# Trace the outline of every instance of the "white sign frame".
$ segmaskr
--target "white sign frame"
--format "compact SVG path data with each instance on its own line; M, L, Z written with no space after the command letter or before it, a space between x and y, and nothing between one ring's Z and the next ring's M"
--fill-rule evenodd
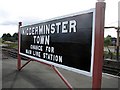
M43 21L39 22L41 23L53 20L55 20L63 18L72 16L77 15L88 13L93 12L93 16L92 31L92 40L91 55L91 65L90 72L85 71L70 67L63 65L62 65L52 62L42 59L37 58L26 54L20 52L20 44L21 42L19 44L19 54L30 58L35 60L43 62L49 64L54 65L54 66L68 70L81 74L92 77L93 71L94 56L94 52L95 38L95 9L92 9L88 10L76 13L63 16L50 19ZM20 35L19 34L19 39L20 39ZM18 40L20 41L22 40Z

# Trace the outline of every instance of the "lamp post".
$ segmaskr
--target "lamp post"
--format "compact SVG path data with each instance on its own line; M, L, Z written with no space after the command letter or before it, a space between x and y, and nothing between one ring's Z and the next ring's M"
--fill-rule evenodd
M119 61L119 56L120 46L119 48L120 44L120 0L118 3L118 23L117 36L117 56L118 54L117 58Z
M120 27L118 27L117 30L117 38L116 51L116 57L119 62L119 51L120 47L119 49L120 41Z

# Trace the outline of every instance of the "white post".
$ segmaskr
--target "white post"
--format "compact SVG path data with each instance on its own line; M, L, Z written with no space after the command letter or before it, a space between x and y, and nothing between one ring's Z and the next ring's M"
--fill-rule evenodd
M117 59L119 62L119 53L120 47L119 49L120 41L119 43L120 39L120 0L118 3L118 23L117 36L117 45L116 43L117 49Z

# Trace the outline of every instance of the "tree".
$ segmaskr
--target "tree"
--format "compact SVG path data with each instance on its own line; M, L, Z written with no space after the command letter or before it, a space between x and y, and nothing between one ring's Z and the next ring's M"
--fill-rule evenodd
M16 42L18 39L18 33L14 33L13 36L13 37L15 40Z
M18 33L14 33L12 37L10 33L5 34L7 33L5 33L2 35L2 39L5 41L10 41L14 42L18 40Z
M109 35L105 38L104 39L104 46L107 47L111 45L111 36Z
M8 34L4 33L2 37L3 40L6 41L10 41L11 40L11 36L10 33L6 33Z
M7 33L6 37L7 35L7 41L11 41L11 34L9 33Z
M7 33L7 37L11 37L11 34L9 33Z
M5 32L2 36L2 38L5 42L7 40L7 36Z
M110 52L109 46L110 46L112 42L111 39L112 38L109 34L105 39L104 37L104 45L108 50L111 60L113 56L111 50Z

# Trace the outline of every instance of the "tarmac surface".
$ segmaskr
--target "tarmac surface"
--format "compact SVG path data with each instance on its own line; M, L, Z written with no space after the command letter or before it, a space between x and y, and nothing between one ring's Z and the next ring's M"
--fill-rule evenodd
M6 55L1 55L3 56L2 63L2 88L37 88L68 88L61 79L55 72L52 68L46 65L33 61L30 62L22 71L18 71L17 68L17 59L15 59ZM87 76L75 73L71 71L66 70L59 68L58 69L62 74L68 81L72 86L74 88L91 88L92 86L92 78ZM103 73L102 78L102 88L119 88L120 84L120 79L119 77ZM27 61L22 61L22 63L25 63ZM1 58L0 60L1 62Z

